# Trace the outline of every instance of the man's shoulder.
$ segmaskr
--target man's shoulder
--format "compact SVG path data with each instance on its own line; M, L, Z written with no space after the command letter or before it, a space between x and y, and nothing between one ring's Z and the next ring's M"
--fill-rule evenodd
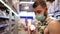
M58 21L56 20L52 20L48 25L48 26L52 26L56 25Z

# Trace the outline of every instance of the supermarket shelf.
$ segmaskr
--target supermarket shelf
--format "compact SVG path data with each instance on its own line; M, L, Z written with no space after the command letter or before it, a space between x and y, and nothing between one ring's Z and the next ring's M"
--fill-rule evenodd
M0 16L0 19L9 19L9 17L5 16Z
M15 28L15 26L13 26L12 28L11 26L11 30Z
M15 10L12 10L10 6L5 3L4 1L0 0L1 3L5 5L4 6L8 8L9 10L10 8L10 11L14 13L17 17L18 16L16 12L13 11Z
M9 32L9 28L6 28L8 29L3 32L1 33L0 34L4 34ZM14 25L12 28L11 26L11 32L13 32L15 27ZM8 26L7 25L7 24L3 24L2 27ZM0 27L1 27L1 26L0 25Z
M8 32L3 32L0 34L4 34Z
M3 0L0 0L0 1L4 5L4 7L6 7L7 9L6 9L8 12L6 12L6 15L8 15L8 16L4 16L2 15L2 16L0 16L0 19L3 19L4 20L4 19L8 19L8 20L6 20L6 22L7 24L2 24L0 25L0 29L1 27L4 27L4 30L2 29L3 31L0 34L6 34L7 33L7 34L12 34L14 33L17 34L18 32L17 32L18 30L17 30L17 21L18 21L18 18L19 17L16 12L13 10L13 7L11 8L11 5L9 3L7 4ZM14 13L12 14L12 13ZM1 22L1 23L3 23ZM13 32L11 33L11 32ZM14 14L14 15L13 14ZM14 21L13 21L14 20Z
M14 21L15 20L14 17L10 18Z
M7 16L0 16L0 19L8 19L9 21L9 17ZM14 18L10 18L13 20L14 20Z
M9 25L7 24L0 24L0 28L3 27L5 27Z

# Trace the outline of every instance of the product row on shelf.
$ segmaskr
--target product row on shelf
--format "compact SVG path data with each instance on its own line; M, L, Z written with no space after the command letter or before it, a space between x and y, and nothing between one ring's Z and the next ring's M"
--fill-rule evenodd
M18 27L17 29L18 25L17 27L18 23L18 18L19 18L16 12L12 9L10 5L6 4L3 0L0 0L0 34L18 34Z

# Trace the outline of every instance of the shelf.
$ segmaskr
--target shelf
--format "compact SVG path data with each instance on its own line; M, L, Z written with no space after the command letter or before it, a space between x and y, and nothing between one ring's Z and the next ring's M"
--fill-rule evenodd
M6 7L17 16L18 16L16 12L15 11L17 10L12 9L11 5L7 4L2 0L0 1L3 5L4 3L5 8Z
M3 19L4 20L4 19L8 19L6 20L6 23L8 23L8 24L0 24L0 28L2 28L1 30L3 30L2 33L0 33L0 34L5 34L6 32L7 34L11 34L12 31L13 33L18 33L17 30L16 30L17 28L16 28L17 27L17 23L16 23L18 20L16 21L16 19L19 17L18 14L16 13L16 10L14 10L14 7L11 4L9 4L9 2L8 3L6 3L3 0L0 0L0 1L4 5L4 7L8 8L6 9L6 16L5 15L0 16L1 21ZM3 9L3 8L2 8ZM8 9L8 10L7 10ZM12 22L13 22L13 23ZM4 30L3 29L4 29Z
M0 33L0 34L4 34L8 32L4 32Z
M9 20L9 17L7 16L0 16L0 19L5 19ZM14 21L14 17L10 19L12 19L12 21Z
M0 24L0 28L3 27L5 27L9 25L7 24Z
M5 16L0 16L0 19L9 19L9 17Z
M15 20L14 17L13 15L11 19L14 21Z
M11 26L11 30L15 28L15 26L13 26L12 28Z
M0 9L7 9L4 5L0 2Z

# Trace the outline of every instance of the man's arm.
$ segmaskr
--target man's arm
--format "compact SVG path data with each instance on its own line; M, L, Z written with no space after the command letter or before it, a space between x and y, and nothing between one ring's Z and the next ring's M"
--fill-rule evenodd
M47 26L44 31L44 34L49 34L48 27L49 26Z

